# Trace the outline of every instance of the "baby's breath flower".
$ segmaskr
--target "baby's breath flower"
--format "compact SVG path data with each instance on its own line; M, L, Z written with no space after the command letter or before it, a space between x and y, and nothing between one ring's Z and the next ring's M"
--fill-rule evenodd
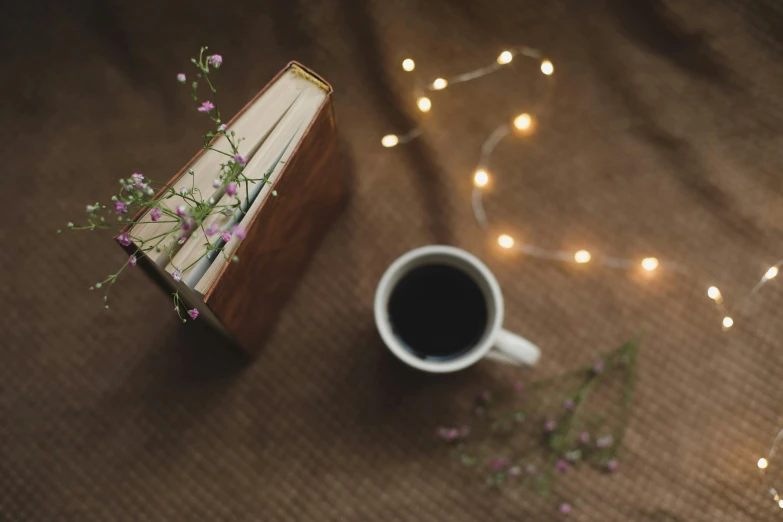
M129 258L128 263L129 266L134 267L137 265L137 259L135 255L131 255Z
M199 316L199 312L198 310L194 308L195 309L188 310L188 314L192 320L194 320Z
M233 182L229 183L226 189L226 193L230 196L235 196L237 193L238 189L238 185L236 182Z
M182 270L176 269L171 273L172 277L176 282L180 282L182 278L183 274Z
M247 157L241 154L237 153L238 154L235 154L233 158L235 162L243 166L247 165Z
M212 236L218 233L219 232L219 228L216 223L212 223L209 227L205 229L205 234L208 236Z
M162 214L161 210L158 207L154 208L150 211L150 217L153 222L157 221L161 218Z
M183 73L179 73L176 77L178 82L184 84L186 81L186 75Z
M232 232L234 237L241 241L241 240L245 239L246 236L246 232L241 226L237 225L233 227Z
M208 59L208 63L214 67L214 68L218 68L222 65L223 61L222 56L218 54L217 54L210 56Z
M224 231L221 233L221 237L225 242L229 242L231 238L231 233L228 231Z
M127 204L121 201L115 201L115 212L118 214L127 212Z
M225 124L221 124L220 126L219 124L218 131L221 132L225 132L226 128L226 126Z
M177 216L181 217L185 217L187 214L187 209L184 205L180 205L176 207L176 212Z
M208 113L215 108L214 104L213 103L209 101L205 101L197 108L198 112L204 113Z
M121 245L126 247L130 245L131 244L131 240L128 234L124 233L119 235L115 238Z
M214 181L213 179L212 186L214 188L218 188L221 186L222 182L220 179L215 179Z

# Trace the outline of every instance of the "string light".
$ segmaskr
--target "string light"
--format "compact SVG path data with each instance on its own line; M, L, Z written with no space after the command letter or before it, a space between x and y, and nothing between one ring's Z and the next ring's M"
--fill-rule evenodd
M721 298L721 294L718 288L714 286L710 286L712 287L709 287L707 293L708 297L718 302Z
M659 265L659 261L654 257L649 257L643 259L641 263L642 268L647 271L654 271Z
M554 68L552 62L548 60L544 60L541 64L540 68L542 73L548 76L552 75L554 71Z
M777 433L772 442L766 456L758 459L757 464L758 469L767 490L779 507L783 510L783 500L776 489L770 484L766 471L769 466L769 464L775 456L780 441L783 440L783 428Z
M412 59L408 58L404 60L403 59L402 66L403 70L410 72L414 70L415 68L415 63Z
M432 104L430 99L426 97L420 97L417 101L417 105L420 111L424 112L428 112L431 108Z
M483 169L479 169L475 171L474 178L474 182L475 186L479 187L483 187L487 185L489 178L487 171Z
M509 51L503 51L499 56L497 59L497 63L503 65L507 64L511 62L513 58L513 54Z
M777 266L772 266L774 267L769 268L764 277L767 280L775 278L778 274L779 271Z
M574 255L574 259L576 263L582 264L587 263L591 260L592 256L588 251L584 250L578 250Z
M531 127L532 119L530 115L526 113L523 113L516 117L513 121L515 127L520 130L527 130Z
M768 466L768 462L766 458L760 458L757 463L758 468L763 470L767 468Z
M437 90L441 90L445 89L448 85L448 81L446 79L442 78L437 78L437 79L433 81L432 86L433 89Z
M514 239L510 236L505 234L498 236L498 243L502 248L509 249L513 247L515 243Z
M734 323L733 319L729 316L727 316L723 318L722 323L724 328L727 329L732 327Z
M391 135L387 135L382 138L381 142L383 146L388 148L396 146L399 142L399 140L398 136L390 134Z

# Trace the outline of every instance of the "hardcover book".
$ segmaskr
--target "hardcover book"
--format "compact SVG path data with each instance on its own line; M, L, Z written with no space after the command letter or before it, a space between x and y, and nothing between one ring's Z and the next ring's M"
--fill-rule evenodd
M140 266L169 293L177 290L184 304L199 311L199 320L204 319L251 354L257 350L271 331L284 305L326 231L344 206L347 195L346 179L341 169L330 84L300 64L292 61L226 125L225 133L242 139L238 148L247 161L243 173L254 182L243 183L235 199L223 190L218 190L214 179L227 157L219 151L228 149L225 134L216 137L177 173L157 195L184 185L192 193L198 193L216 207L229 208L229 200L242 202L237 212L213 213L186 235L165 234L171 227L155 221L147 208L143 209L125 230L133 242L125 248L131 254L144 243L154 241L155 247L139 260ZM208 231L225 229L239 224L245 232L244 241L232 236L220 253L212 249L219 238L208 237ZM184 202L184 196L175 195L161 201L171 212ZM171 276L173 272L181 273L180 282Z

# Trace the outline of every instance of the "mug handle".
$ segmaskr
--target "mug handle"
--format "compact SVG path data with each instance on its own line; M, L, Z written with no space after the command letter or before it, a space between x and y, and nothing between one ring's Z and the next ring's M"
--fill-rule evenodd
M505 330L501 329L498 333L493 346L491 350L486 354L486 358L499 362L511 365L535 365L540 357L540 349L534 344L520 336Z

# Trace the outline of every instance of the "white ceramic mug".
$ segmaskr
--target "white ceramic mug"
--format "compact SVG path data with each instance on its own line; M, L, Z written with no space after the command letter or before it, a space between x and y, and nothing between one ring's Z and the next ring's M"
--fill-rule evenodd
M512 365L535 364L540 356L540 349L529 341L517 335L502 329L504 310L503 297L497 280L484 263L470 253L454 247L438 245L432 245L418 248L406 253L391 264L382 277L376 290L374 308L375 321L379 332L386 345L397 357L410 366L424 371L440 373L458 371L475 363L484 357ZM415 268L433 264L454 266L471 277L479 286L485 299L487 310L488 323L482 336L472 348L453 358L446 360L435 360L421 358L410 351L395 333L389 318L388 306L391 294L398 282L410 271Z

